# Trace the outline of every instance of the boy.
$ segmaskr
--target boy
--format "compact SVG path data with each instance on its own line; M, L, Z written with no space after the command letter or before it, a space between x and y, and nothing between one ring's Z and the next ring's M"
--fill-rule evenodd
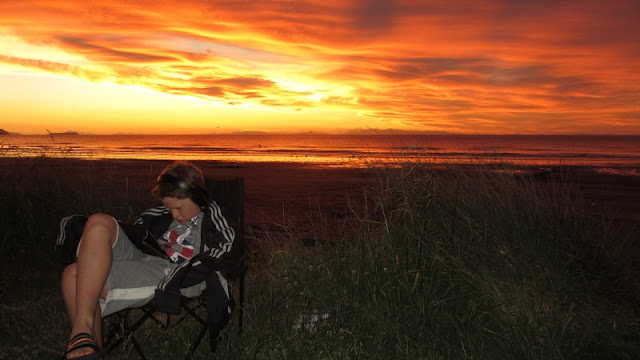
M234 259L231 253L235 237L235 230L214 201L209 202L202 171L191 163L175 162L162 171L152 192L164 205L143 212L132 227L126 230L111 216L104 214L93 214L87 218L77 250L77 261L67 266L62 274L62 292L71 324L70 340L62 359L96 360L102 358L102 339L101 318L126 308L142 306L152 300L159 310L176 313L179 309L180 295L196 296L205 289L225 296L216 299L229 302L227 282L219 271L233 266ZM61 237L70 236L66 222L74 217L63 218Z

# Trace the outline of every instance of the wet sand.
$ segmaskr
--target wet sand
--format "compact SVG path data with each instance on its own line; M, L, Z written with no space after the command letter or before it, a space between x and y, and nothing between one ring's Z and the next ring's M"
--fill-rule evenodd
M194 161L203 171L206 176L217 178L243 177L245 181L245 224L250 225L277 224L288 225L294 223L309 222L307 215L310 206L328 211L343 211L336 208L346 205L346 197L361 188L371 178L366 169L339 168L320 168L309 165L294 163L233 163L213 161ZM10 172L20 168L26 174L34 173L32 169L37 168L47 172L51 171L62 174L71 174L87 172L109 179L115 184L126 184L133 189L151 189L155 183L158 173L172 161L140 160L95 160L91 161L72 159L40 158L30 159L0 158L0 172Z

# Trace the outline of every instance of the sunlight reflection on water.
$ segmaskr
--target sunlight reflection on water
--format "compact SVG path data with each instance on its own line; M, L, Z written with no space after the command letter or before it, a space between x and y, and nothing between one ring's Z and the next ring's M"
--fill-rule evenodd
M396 164L414 162L434 164L499 163L546 166L571 165L584 165L596 167L600 172L633 175L637 175L640 167L640 136L533 136L397 135L210 135L184 136L152 135L105 135L101 136L85 135L25 136L10 135L0 137L0 157L43 157L93 159L200 160L234 162L273 162L304 163L324 166L363 167L372 164Z

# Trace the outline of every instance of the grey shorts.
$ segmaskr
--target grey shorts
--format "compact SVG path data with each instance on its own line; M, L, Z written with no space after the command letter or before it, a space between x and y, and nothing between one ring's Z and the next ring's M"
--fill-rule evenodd
M145 254L134 245L118 225L118 231L116 241L112 249L113 258L111 269L107 281L107 287L108 291L105 299L99 299L102 316L104 317L126 308L143 306L153 298L157 284L177 265L165 259ZM199 295L206 287L205 282L182 290L183 295L192 297Z

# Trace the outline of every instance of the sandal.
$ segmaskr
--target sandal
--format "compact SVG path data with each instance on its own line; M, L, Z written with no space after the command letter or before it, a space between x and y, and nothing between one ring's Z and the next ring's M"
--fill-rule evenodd
M62 356L62 360L68 360L67 355L70 353L83 348L90 348L94 350L94 353L86 354L72 359L79 360L99 360L103 358L101 349L97 346L93 338L90 334L86 333L79 333L70 340L68 344L67 349Z

